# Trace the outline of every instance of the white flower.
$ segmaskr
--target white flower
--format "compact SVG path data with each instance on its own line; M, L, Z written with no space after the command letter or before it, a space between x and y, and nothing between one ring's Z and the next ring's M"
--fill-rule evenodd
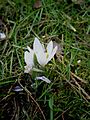
M24 60L25 60L26 66L25 66L25 71L24 71L25 73L29 73L31 69L32 70L32 67L34 66L34 51L30 47L27 46L28 51L25 52L25 54L24 54ZM29 52L28 52L29 51Z
M40 76L42 77L37 77L34 79L38 80L42 80L48 83L51 83L51 81L47 78L44 76Z
M37 38L35 38L33 45L33 49L31 49L31 48L27 46L28 51L25 52L24 57L26 65L25 67L25 71L23 72L28 73L33 69L34 63L34 55L35 53L38 62L41 66L45 66L54 56L55 55L57 50L57 45L54 49L53 47L53 43L54 42L50 41L47 46L46 50L46 52L44 47Z
M56 53L57 49L57 45L54 49L53 47L53 43L54 42L50 41L47 46L46 50L46 52L44 47L37 38L35 38L33 46L34 51L37 58L38 63L43 66L44 66L53 58Z
M6 35L4 33L0 32L0 39L5 39L6 37Z

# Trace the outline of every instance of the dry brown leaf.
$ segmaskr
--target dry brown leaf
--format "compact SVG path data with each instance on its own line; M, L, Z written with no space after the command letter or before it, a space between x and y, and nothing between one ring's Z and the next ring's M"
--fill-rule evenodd
M41 0L36 0L33 6L33 8L36 8L37 9L41 7L42 5L42 4Z

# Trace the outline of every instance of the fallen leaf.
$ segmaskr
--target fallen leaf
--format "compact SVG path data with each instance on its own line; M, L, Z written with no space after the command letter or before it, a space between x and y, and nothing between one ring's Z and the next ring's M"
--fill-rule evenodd
M42 5L42 4L41 0L36 0L33 6L33 8L36 8L37 9L41 7Z
M62 54L63 54L63 45L58 43L54 41L53 44L54 42L54 47L58 46L56 47L58 47L57 52L57 53Z

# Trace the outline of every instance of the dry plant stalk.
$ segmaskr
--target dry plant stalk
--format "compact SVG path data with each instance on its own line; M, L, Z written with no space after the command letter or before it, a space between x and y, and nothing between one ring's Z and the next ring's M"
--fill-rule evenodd
M39 105L33 97L31 92L25 87L20 83L20 80L18 80L19 85L24 89L22 90L25 90L30 97L37 106L39 109L42 115L44 120L46 120L45 116L42 110Z

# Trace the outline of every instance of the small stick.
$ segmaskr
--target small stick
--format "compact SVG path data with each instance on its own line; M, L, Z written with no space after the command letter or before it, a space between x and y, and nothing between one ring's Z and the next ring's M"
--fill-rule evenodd
M72 72L70 72L72 76L73 76L79 80L80 81L84 83L88 83L86 81L79 77L75 74Z
M18 80L18 82L23 89L28 93L30 97L37 106L39 109L42 115L44 120L46 120L45 116L39 105L33 97L30 91L25 87L23 87L23 86L20 82L20 80Z

